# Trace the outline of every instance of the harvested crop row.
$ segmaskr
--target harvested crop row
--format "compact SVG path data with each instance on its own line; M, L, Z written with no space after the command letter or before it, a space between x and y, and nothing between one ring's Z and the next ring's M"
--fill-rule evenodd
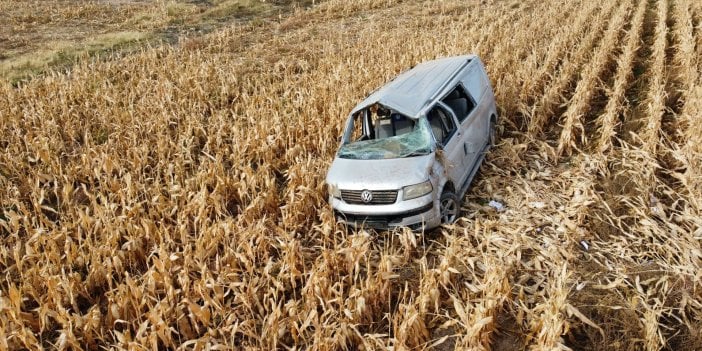
M672 33L675 39L675 53L673 58L675 67L676 74L682 82L681 91L683 95L690 92L698 78L699 74L695 67L697 67L699 59L695 50L695 45L694 30L691 13L692 9L692 5L687 1L674 2L673 13L675 20L675 24L672 30ZM683 96L683 101L688 100Z
M617 58L618 64L613 86L608 95L608 101L604 113L599 116L597 124L600 128L599 145L599 152L605 152L612 148L612 138L614 138L619 115L625 113L625 93L630 87L633 76L632 70L637 50L639 50L639 44L646 7L646 2L640 2L631 22L631 26L624 39L625 45L622 54Z
M576 147L578 135L581 145L585 143L586 134L582 121L583 116L590 113L593 98L599 88L600 78L612 59L613 53L618 44L621 32L630 11L631 3L625 2L617 11L610 20L604 36L583 70L581 74L573 95L569 100L567 109L561 117L564 121L557 147L557 155L569 154L572 149Z
M527 114L530 118L528 130L531 135L541 132L546 123L550 120L555 109L559 106L564 94L575 77L578 70L587 61L590 52L597 42L602 30L605 28L605 19L610 17L609 16L616 6L615 2L611 2L606 4L602 11L594 15L590 21L592 28L587 33L585 37L577 43L577 49L566 56L557 72L553 74L553 79L546 90L532 106Z
M553 24L563 22L584 11L580 8L585 4L574 2L568 2L564 4L550 4L545 11L538 7L527 14L522 13L522 18L531 18L526 25L521 24L516 27L525 29L505 33L509 39L505 38L501 43L507 43L494 48L493 56L505 58L498 60L494 60L489 68L496 85L500 83L510 71L509 67L519 67L517 72L521 75L525 85L537 80L538 74L535 70L544 70L547 64L542 61L545 54L552 55L553 51L545 53L540 50L536 50L532 48L544 46L552 40L563 38L559 34L565 27ZM496 91L497 97L502 103L499 107L506 111L514 111L525 98L525 88L520 88L515 85L515 90L507 89L512 86L501 86ZM586 16L577 16L576 21L583 21L573 26L580 27L584 21ZM525 55L529 55L524 60L518 60ZM517 95L520 99L514 99ZM524 45L525 41L530 44ZM541 32L537 31L537 27Z
M642 150L626 143L601 154L574 153L568 162L552 163L552 147L520 127L518 106L540 101L557 106L543 94L567 94L590 55L610 20L632 3L608 4L599 16L594 2L487 2L483 3L368 1L355 3L333 0L275 21L232 27L174 48L148 49L139 54L105 62L84 62L65 74L53 74L16 87L0 85L0 243L0 348L113 348L385 349L434 348L513 349L559 347L602 349L652 348L699 349L694 332L702 313L700 287L694 280L699 269L699 205L699 168L688 167L689 193L677 194L682 200L663 217L651 211L649 193L639 193ZM463 216L455 225L420 234L402 230L385 233L350 230L336 222L328 205L322 177L337 147L345 115L366 93L419 61L469 52L475 47L486 61L502 110L504 134L489 154L466 199ZM612 192L603 184L612 181L603 164L623 173L629 192ZM693 93L685 96L687 119L694 120L701 98ZM699 137L684 149L690 164L700 159ZM537 80L529 96L517 96L531 75ZM557 93L541 92L552 84L560 84ZM559 47L542 45L552 39Z
M659 0L657 3L655 38L652 50L652 60L650 70L649 89L647 97L648 113L648 117L643 132L641 136L644 149L651 154L655 154L659 143L659 131L661 127L661 121L666 106L665 103L665 66L667 38L668 31L666 21L668 9L667 0Z
M530 65L537 67L528 70L522 69L525 74L521 88L519 90L519 101L530 107L535 102L534 100L545 89L543 85L547 84L547 79L553 79L552 72L556 71L561 64L562 57L567 55L567 51L575 45L584 35L592 22L591 19L595 11L601 10L600 6L593 2L588 2L582 5L588 6L577 11L579 15L575 18L572 26L563 26L559 24L563 21L554 21L549 24L555 31L553 39L549 44L544 56L537 56L538 51L533 51L530 56L527 62L535 62ZM522 113L526 113L526 106L520 108L524 110ZM563 11L564 14L569 11Z
M463 287L456 289L462 295L451 294L457 324L454 328L459 336L456 341L456 346L460 348L489 348L498 327L496 319L511 298L511 287L508 279L518 262L519 244L517 240L512 240L496 230L497 222L489 221L477 224L468 237L478 242L479 251L469 256L457 255L457 261L472 274ZM470 247L470 243L464 242L464 248ZM473 302L465 305L465 301Z

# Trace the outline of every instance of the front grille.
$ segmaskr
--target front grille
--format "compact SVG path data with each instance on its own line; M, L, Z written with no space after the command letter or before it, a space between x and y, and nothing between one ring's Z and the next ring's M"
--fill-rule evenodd
M364 190L341 190L341 196L344 201L350 204L364 204L375 205L392 204L396 202L398 191L396 190L376 190L370 191L372 195L372 200L366 203L362 199L361 195Z

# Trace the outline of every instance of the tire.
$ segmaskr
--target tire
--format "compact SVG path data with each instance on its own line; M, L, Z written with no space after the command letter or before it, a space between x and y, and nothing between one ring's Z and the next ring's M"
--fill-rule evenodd
M449 191L444 191L440 198L440 216L442 224L451 224L456 221L460 213L460 204L457 197L453 192Z

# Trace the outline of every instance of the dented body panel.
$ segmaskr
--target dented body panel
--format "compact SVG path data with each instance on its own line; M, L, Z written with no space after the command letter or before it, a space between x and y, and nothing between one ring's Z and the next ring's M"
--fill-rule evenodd
M330 169L334 169L333 179L340 184L343 184L351 189L364 189L375 190L398 189L406 185L420 183L428 179L431 166L435 163L435 157L433 153L429 155L405 158L384 159L376 160L364 160L337 158L334 160Z
M328 172L326 180L329 187L329 201L339 221L355 226L363 226L384 229L407 226L413 229L429 229L456 218L446 216L446 199L456 198L460 209L460 200L469 186L492 142L490 136L496 122L497 114L493 92L481 61L476 55L466 55L425 62L403 73L387 84L372 93L354 108L350 114L339 151Z
M407 116L413 118L418 118L425 112L424 110L439 98L442 91L455 79L457 74L473 60L478 58L474 55L464 55L466 56L449 57L422 63L409 70L404 72L387 84L373 92L353 109L353 113L373 104L378 103L397 110Z

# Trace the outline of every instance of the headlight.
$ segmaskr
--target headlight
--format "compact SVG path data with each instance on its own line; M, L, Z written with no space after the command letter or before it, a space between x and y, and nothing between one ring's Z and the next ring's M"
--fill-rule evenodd
M331 196L335 198L341 198L341 193L337 185L333 184L328 184L328 191Z
M408 200L420 197L430 193L433 189L432 185L430 181L425 181L425 182L413 185L407 186L403 188L403 200Z

